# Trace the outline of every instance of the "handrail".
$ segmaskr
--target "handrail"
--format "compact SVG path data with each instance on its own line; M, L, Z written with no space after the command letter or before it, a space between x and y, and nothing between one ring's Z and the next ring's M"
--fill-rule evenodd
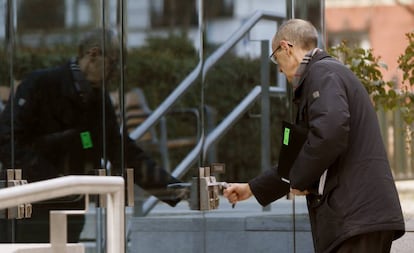
M140 138L174 105L179 98L183 96L202 74L204 77L214 64L220 59L250 31L256 23L262 19L277 21L282 21L285 17L281 16L276 13L258 10L253 14L236 32L211 55L205 60L203 65L201 61L196 67L177 87L152 113L143 123L130 133L130 137L135 140Z
M263 19L268 20L279 21L283 21L284 17L272 12L264 11L259 10L254 13L235 33L231 35L229 39L224 43L211 55L206 59L203 68L203 75L205 76L212 66L226 54L238 42L252 29L257 22Z
M232 111L226 118L207 135L204 142L203 151L203 157L206 157L209 148L213 145L218 141L219 141L221 137L225 135L228 131L236 122L249 108L260 96L262 93L262 86L256 86ZM269 94L273 95L278 94L285 93L286 89L283 87L276 87L272 86L274 87L269 87Z
M0 192L0 209L14 207L26 203L30 203L76 194L107 194L107 233L108 239L106 252L111 253L124 253L125 249L124 226L125 218L124 209L125 205L124 192L124 180L122 177L112 176L101 177L95 176L66 176L53 179L39 181L23 185L1 189Z
M218 126L207 135L204 141L200 140L198 143L191 151L181 162L171 174L176 177L180 177L185 174L189 167L194 164L201 152L205 154L207 153L209 147L218 141L237 121L251 106L254 102L255 103L260 96L262 92L262 86L255 86L250 92L233 110L232 112L228 114L226 118L224 118ZM143 205L142 212L145 215L153 208L158 201L156 197L150 197L145 201ZM284 94L286 91L285 87L276 87L272 86L274 87L269 87L269 95L275 95ZM202 157L206 157L205 155Z
M135 129L129 135L132 139L137 140L145 134L161 117L165 115L168 110L174 105L179 98L183 96L186 91L193 85L199 76L201 72L202 68L202 63L200 62L196 67L177 87L156 109L152 112L150 116Z

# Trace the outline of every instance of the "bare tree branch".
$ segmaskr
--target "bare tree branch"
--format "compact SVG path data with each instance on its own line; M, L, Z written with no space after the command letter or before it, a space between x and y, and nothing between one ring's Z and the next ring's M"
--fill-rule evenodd
M401 2L401 0L395 0L396 4L402 7L407 10L410 14L414 16L414 10L413 6L408 5Z

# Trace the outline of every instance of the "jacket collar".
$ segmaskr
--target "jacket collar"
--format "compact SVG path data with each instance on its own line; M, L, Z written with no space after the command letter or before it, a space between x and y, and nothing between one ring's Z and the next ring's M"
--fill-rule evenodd
M68 61L67 63L62 66L61 65L62 79L61 77L62 83L61 90L63 95L68 97L72 97L73 98L77 96L77 92L73 83L74 82L70 67L70 62Z
M303 89L303 85L304 81L306 78L312 65L316 62L326 58L332 58L329 54L324 51L319 51L318 53L313 56L311 60L307 65L298 83L298 86L294 93L294 98L293 100L294 102L298 100L299 99Z

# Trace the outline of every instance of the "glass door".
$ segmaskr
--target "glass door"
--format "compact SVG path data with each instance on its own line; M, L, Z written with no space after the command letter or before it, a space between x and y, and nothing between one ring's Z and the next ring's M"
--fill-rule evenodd
M2 17L0 21L1 69L0 137L1 187L13 186L13 182L25 180L29 183L70 175L121 176L125 178L126 252L257 252L277 248L286 253L311 243L304 200L285 197L266 207L261 207L254 198L232 207L221 194L227 183L248 181L277 162L281 121L292 116L290 88L276 66L269 61L272 37L281 23L288 18L297 17L312 20L323 35L323 1L269 0L265 1L143 0L0 0ZM104 252L107 244L105 200L97 196L86 197L76 195L29 204L31 212L19 212L17 208L0 211L0 242L49 242L49 210L86 210L84 215L68 216L68 242L81 242L88 252ZM299 225L305 227L298 232Z

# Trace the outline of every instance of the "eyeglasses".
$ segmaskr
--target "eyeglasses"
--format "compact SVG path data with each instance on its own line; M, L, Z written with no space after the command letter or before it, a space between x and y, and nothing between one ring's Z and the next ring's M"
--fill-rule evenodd
M278 64L277 59L275 55L277 52L278 51L282 48L280 44L272 53L269 57L272 62L277 65ZM289 47L293 47L293 44L291 42L287 42L287 43Z

